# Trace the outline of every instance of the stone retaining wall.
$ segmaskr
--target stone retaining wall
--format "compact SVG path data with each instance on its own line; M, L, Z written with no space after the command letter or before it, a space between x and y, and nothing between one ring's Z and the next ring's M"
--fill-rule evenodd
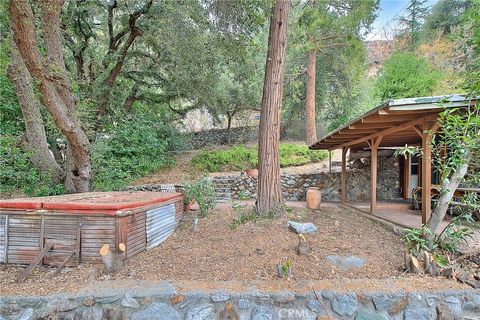
M285 200L292 201L301 201L305 200L306 192L310 187L319 187L322 193L322 200L327 201L340 201L340 172L333 172L330 173L288 174L281 175L282 190ZM350 201L365 201L370 199L370 164L368 160L351 162L347 172L347 196ZM400 196L400 191L398 183L399 177L398 158L393 156L379 158L378 176L377 185L377 198L381 200L390 199L394 199ZM255 199L257 195L257 183L256 179L243 175L238 176L222 176L214 178L214 182L218 184L225 181L231 181L230 189L232 198L237 199Z
M258 127L251 126L253 127L232 127L229 134L228 129L214 129L190 133L189 135L191 147L193 149L199 149L212 146L218 146L223 145L245 143L259 140L258 139ZM230 140L228 139L230 134Z
M103 293L88 292L72 295L62 294L40 297L1 297L0 302L0 319L14 320L47 319L123 320L127 319L138 320L143 319L158 320L250 319L254 320L269 319L313 319L384 320L393 319L413 320L480 319L480 292L476 290L407 292L403 290L348 292L340 292L328 290L320 290L316 292L301 293L289 291L273 292L261 292L255 289L243 292L209 291L180 292L168 283L157 284L152 288L151 282L136 281L132 287L113 286L113 290L97 284L98 288L104 288ZM144 289L134 289L135 285Z

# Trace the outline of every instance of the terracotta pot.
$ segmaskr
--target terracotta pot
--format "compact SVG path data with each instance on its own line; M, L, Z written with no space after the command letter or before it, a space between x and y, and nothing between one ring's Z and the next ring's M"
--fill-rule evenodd
M256 178L258 177L258 170L256 169L248 169L245 171L247 175L251 177Z
M321 192L318 188L314 187L307 189L306 197L307 207L310 209L319 209L321 202L321 196L322 196Z
M196 202L194 199L193 201L187 204L184 203L184 212L186 212L190 211L192 207Z

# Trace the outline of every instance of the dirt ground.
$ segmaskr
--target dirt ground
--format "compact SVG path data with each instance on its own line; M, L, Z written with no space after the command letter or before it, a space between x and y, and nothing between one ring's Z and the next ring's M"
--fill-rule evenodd
M401 269L403 262L403 245L399 237L383 227L383 225L360 216L350 209L331 206L314 211L300 208L290 208L285 216L274 220L268 219L245 223L232 230L228 227L238 214L229 204L222 204L210 213L207 218L200 219L195 231L193 231L193 214L187 215L174 234L161 245L151 250L139 254L126 261L125 269L119 275L111 276L103 275L101 265L81 265L76 268L66 268L57 276L53 277L54 267L37 267L23 284L16 284L16 279L24 267L4 265L0 267L0 294L43 294L77 290L85 286L113 279L132 280L163 280L213 282L226 281L253 281L268 282L273 284L294 281L337 279L377 279L405 276ZM289 220L314 222L320 231L307 237L312 252L303 257L297 254L298 236L286 227ZM325 259L325 255L354 255L366 260L365 266L360 270L344 272L330 265ZM285 261L289 257L292 261L293 274L292 279L278 279L276 265Z

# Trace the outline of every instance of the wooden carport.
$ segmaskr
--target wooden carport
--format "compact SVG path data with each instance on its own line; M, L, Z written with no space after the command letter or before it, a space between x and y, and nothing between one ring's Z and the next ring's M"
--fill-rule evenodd
M382 104L329 134L310 146L311 150L327 150L342 149L341 188L341 202L347 204L346 187L346 156L349 148L371 150L371 184L370 213L375 214L377 199L377 158L378 148L386 147L421 146L423 151L421 166L422 223L426 223L431 216L431 192L432 172L430 147L432 136L437 130L441 129L437 121L439 114L444 108L465 107L473 102L462 95L452 95L448 96L427 97L391 100Z

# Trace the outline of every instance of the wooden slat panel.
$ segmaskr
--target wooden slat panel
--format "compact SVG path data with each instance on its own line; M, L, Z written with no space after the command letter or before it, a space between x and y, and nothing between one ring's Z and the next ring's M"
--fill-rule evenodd
M80 263L101 263L101 259L99 255L99 250L103 244L107 244L113 248L115 245L115 217L108 217L104 216L98 217L91 217L83 216L82 219L80 252Z
M40 240L41 218L40 216L9 215L7 228L8 232L7 236L8 238L7 259L8 263L30 264L40 251Z
M5 261L6 254L5 248L6 250L5 239L5 229L6 215L0 215L0 263L4 263Z

